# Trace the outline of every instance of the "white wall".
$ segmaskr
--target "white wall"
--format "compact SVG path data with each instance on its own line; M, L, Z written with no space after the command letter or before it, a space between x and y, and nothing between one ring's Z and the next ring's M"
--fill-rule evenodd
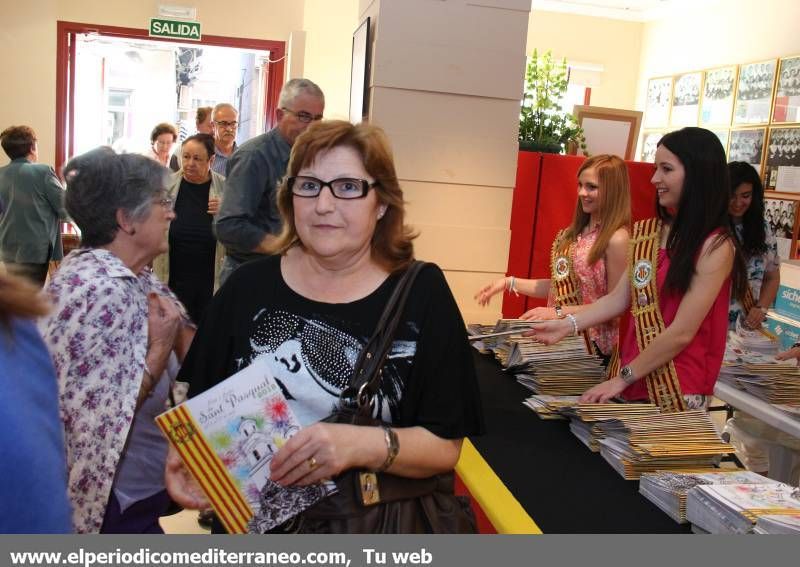
M796 0L710 0L686 5L680 14L662 21L647 23L644 27L641 46L638 83L636 95L637 108L643 110L648 78L726 65L752 62L764 59L800 54L800 3Z

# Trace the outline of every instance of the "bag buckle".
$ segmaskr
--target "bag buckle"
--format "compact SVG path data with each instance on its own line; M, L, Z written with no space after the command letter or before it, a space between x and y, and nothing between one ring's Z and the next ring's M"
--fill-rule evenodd
M380 503L380 495L377 476L375 472L361 472L359 475L359 481L361 492L362 505L369 506Z

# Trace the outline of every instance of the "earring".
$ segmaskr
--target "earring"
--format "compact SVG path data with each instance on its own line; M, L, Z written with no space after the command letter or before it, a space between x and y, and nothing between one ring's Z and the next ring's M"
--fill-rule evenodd
M379 208L379 209L377 217L379 221L383 217L386 211L386 207L384 206L383 206Z

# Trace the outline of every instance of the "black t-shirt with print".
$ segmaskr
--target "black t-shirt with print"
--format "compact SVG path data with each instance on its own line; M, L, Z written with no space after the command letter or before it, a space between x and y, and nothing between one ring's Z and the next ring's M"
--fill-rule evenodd
M399 276L393 274L371 294L355 302L335 304L312 301L296 293L287 286L280 272L280 257L275 256L244 264L233 273L214 298L196 335L178 378L191 384L190 396L197 395L250 364L256 357L267 356L274 374L300 422L305 426L329 415L337 403L340 392L349 382L357 356L373 332ZM444 439L478 435L483 432L483 421L476 375L463 321L441 270L430 263L419 274L412 287L384 372L375 412L397 426L422 426Z

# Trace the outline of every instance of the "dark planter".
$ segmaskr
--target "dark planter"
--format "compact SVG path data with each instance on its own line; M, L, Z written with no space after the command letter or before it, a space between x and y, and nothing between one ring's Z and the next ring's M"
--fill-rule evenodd
M519 149L522 151L532 151L546 153L560 154L562 150L562 144L550 142L542 142L535 140L519 140Z

